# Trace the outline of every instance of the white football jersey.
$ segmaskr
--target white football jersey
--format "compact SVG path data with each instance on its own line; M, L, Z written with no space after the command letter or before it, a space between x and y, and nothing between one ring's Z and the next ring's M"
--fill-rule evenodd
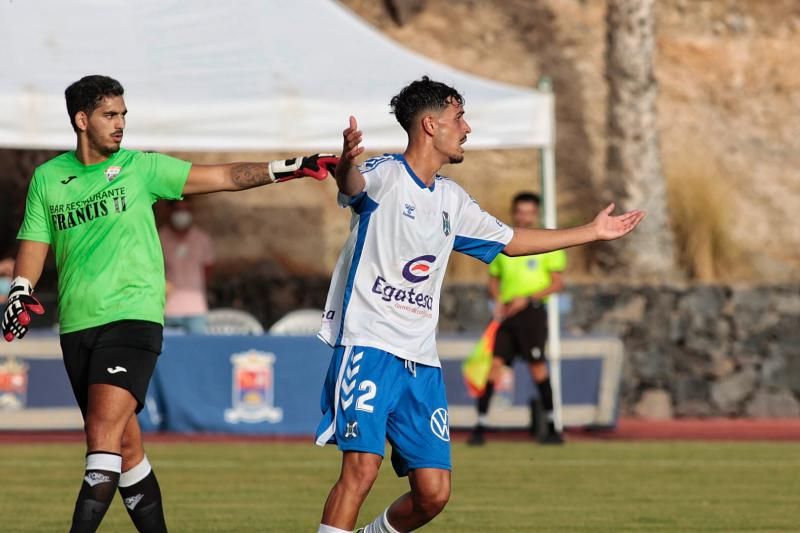
M368 346L384 350L404 359L431 366L440 366L436 346L435 336L438 319L440 291L451 251L456 250L490 263L513 237L512 229L484 211L457 183L439 175L429 188L416 176L401 154L388 154L367 160L360 168L366 182L365 190L354 198L339 194L340 204L352 208L351 233L337 261L328 295L319 337L331 346L344 345Z

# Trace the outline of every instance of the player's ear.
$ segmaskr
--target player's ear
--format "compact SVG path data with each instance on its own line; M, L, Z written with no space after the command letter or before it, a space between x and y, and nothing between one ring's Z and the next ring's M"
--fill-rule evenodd
M435 118L431 115L425 115L422 117L421 124L422 128L425 133L431 136L433 136L435 132L437 126L437 122Z
M80 131L86 131L88 128L88 115L83 111L78 111L75 116L75 123L77 127Z

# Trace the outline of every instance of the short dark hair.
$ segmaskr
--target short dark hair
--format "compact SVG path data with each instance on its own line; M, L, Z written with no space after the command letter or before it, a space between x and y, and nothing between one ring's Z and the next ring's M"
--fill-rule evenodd
M542 203L539 195L533 192L528 191L524 191L516 194L512 201L512 207L516 207L518 203L528 202L533 203L538 207Z
M443 83L434 81L427 76L423 76L421 80L414 81L402 89L399 94L393 97L390 102L391 111L406 132L410 130L413 120L421 111L430 110L444 110L452 101L462 106L465 100L456 89Z
M93 110L97 107L104 97L113 96L121 96L125 93L122 85L116 80L107 76L97 75L90 75L84 77L70 85L65 91L65 98L70 121L74 131L79 131L75 122L75 116L78 112L82 111L90 115Z

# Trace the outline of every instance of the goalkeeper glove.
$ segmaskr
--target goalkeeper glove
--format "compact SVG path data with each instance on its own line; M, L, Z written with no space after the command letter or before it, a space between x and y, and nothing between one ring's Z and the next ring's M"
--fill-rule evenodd
M269 162L269 172L270 176L274 182L281 182L293 179L307 176L319 180L323 180L333 173L339 161L338 157L332 154L315 154L310 156L300 157L284 160L277 160Z
M12 282L9 292L6 307L2 321L2 329L3 335L6 341L11 342L15 338L22 339L27 332L31 319L30 312L40 315L44 313L44 308L41 304L32 294L33 290L30 281L24 277L18 276Z

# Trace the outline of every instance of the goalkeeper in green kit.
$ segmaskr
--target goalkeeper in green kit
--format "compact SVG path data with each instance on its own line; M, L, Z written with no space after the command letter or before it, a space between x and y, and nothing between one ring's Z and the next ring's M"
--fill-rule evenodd
M1 329L6 342L24 337L33 316L44 311L32 292L41 275L49 247L53 248L58 274L60 338L65 367L84 420L87 446L86 467L73 515L71 533L96 531L118 488L130 516L139 532L166 532L159 485L146 456L136 415L144 405L147 387L161 349L165 298L164 262L151 205L159 199L178 199L184 195L241 190L305 176L323 180L338 162L334 156L320 155L266 163L236 163L221 165L196 165L157 153L146 153L120 148L127 114L121 84L106 76L87 76L67 87L65 94L69 118L77 137L77 150L62 154L37 168L30 183L24 219L17 238L21 241Z

